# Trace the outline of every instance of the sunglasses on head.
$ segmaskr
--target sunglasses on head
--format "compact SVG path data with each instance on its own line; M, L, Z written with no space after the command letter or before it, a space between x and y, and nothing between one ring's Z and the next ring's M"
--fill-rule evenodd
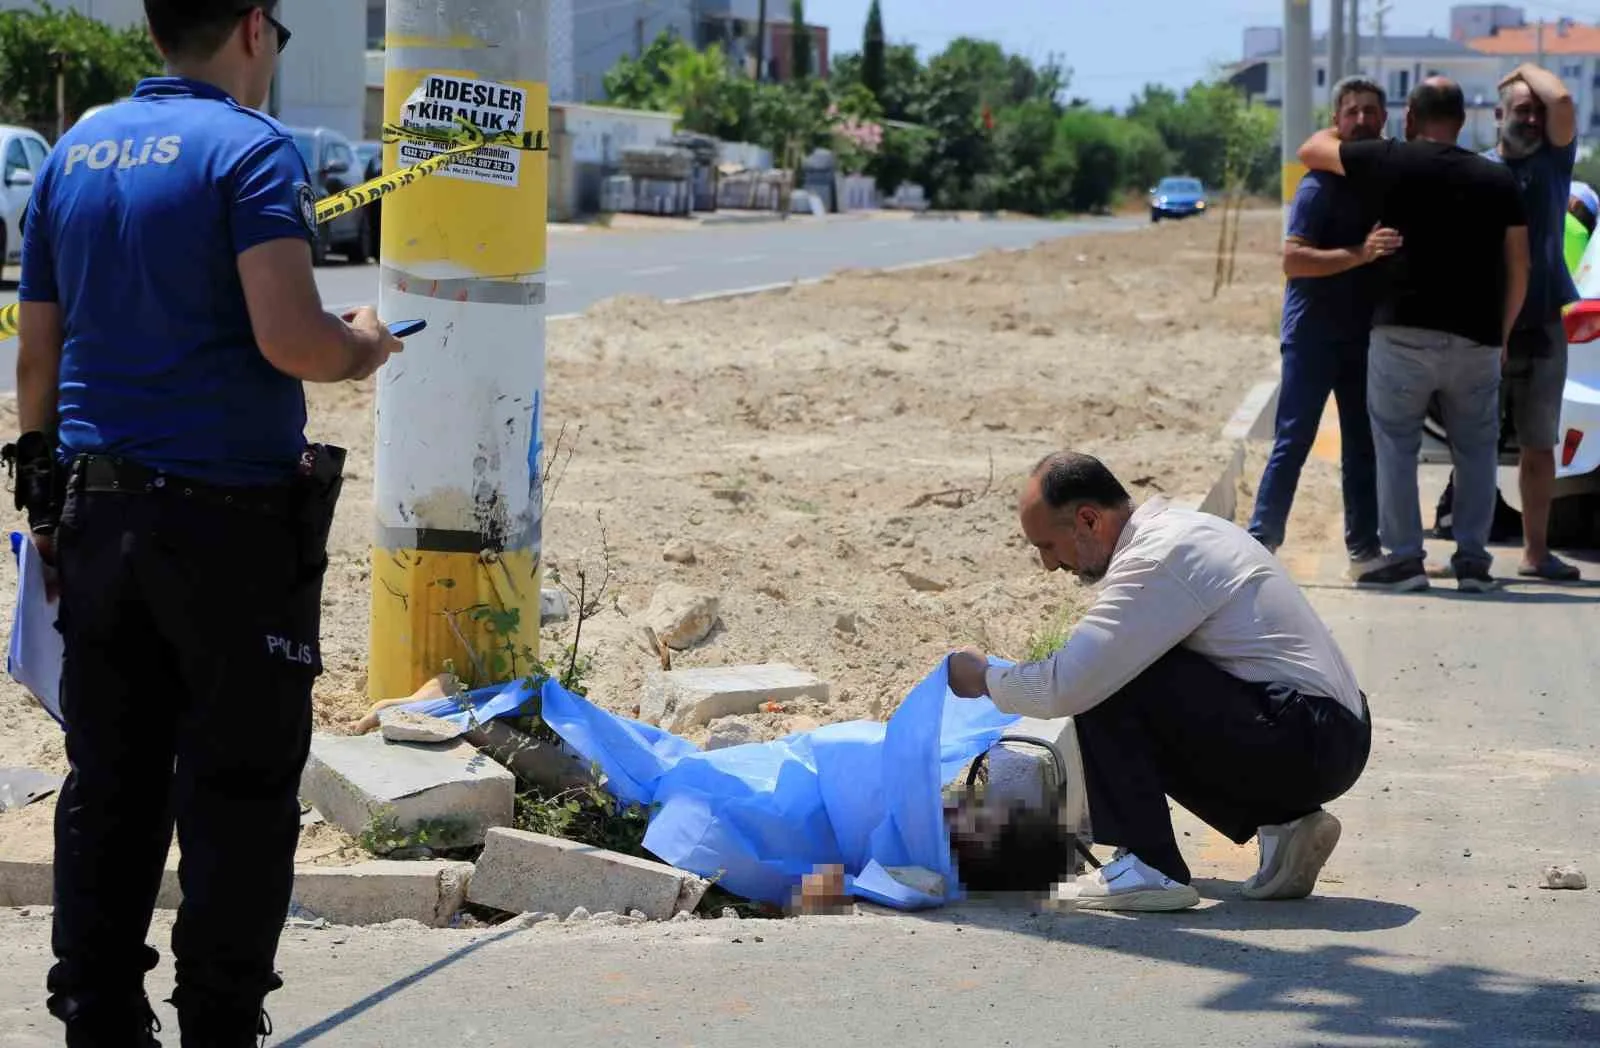
M281 54L286 47L291 37L291 31L267 11L266 7L258 4L253 4L240 9L236 14L241 17L258 10L262 13L263 17L275 30L278 42L277 51Z

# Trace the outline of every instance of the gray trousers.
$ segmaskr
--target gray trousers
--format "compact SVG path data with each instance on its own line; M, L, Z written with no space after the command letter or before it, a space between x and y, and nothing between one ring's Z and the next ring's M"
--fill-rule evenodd
M1493 558L1486 548L1496 502L1500 413L1501 351L1449 333L1397 326L1379 326L1372 330L1368 367L1368 405L1377 460L1381 541L1393 561L1424 559L1423 524L1418 485L1418 459L1427 407L1434 393L1439 397L1455 472L1455 488L1452 526L1457 545L1452 565L1489 567Z

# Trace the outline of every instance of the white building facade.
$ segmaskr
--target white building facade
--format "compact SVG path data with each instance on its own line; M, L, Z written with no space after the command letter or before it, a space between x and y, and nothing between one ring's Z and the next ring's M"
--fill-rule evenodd
M353 138L361 137L366 86L363 58L367 36L366 16L361 5L349 0L281 0L275 16L294 32L292 41L279 60L269 111L287 125L309 127L327 127ZM56 7L73 10L122 28L144 24L143 0L55 0ZM33 0L0 0L0 9L35 9Z
M1419 81L1434 76L1445 76L1462 85L1468 117L1459 142L1465 148L1488 148L1495 140L1494 110L1497 98L1497 84L1507 66L1500 56L1481 53L1460 42L1432 35L1412 36L1361 37L1358 53L1360 73L1384 86L1389 105L1388 135L1403 135L1406 96ZM1281 105L1284 92L1284 65L1281 28L1257 28L1245 30L1245 58L1230 72L1230 81L1245 90L1253 99L1274 106ZM1327 37L1321 34L1313 42L1313 104L1320 112L1331 104L1331 90L1341 77L1329 69Z

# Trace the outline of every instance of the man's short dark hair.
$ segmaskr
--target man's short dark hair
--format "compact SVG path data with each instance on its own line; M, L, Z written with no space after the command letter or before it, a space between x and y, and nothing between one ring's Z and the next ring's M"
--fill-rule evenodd
M195 61L209 59L223 46L242 17L252 8L259 8L271 15L279 0L145 0L145 10L152 37L167 56L173 59Z
M1443 124L1458 126L1464 124L1466 117L1463 91L1457 82L1445 80L1421 81L1408 95L1408 106L1413 122L1418 125Z
M1348 97L1354 94L1373 94L1378 98L1380 107L1387 111L1387 95L1384 89L1372 79L1357 75L1352 75L1342 79L1335 84L1332 94L1332 102L1335 115L1342 107Z
M1040 489L1045 504L1056 511L1075 504L1086 503L1107 509L1124 507L1132 500L1129 493L1101 461L1087 454L1072 452L1056 452L1042 459L1032 473L1040 479Z

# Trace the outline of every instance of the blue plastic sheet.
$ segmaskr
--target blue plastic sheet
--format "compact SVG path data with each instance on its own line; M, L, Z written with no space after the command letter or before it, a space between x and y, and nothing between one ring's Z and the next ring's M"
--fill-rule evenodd
M622 801L656 807L643 845L664 862L706 877L739 896L778 905L789 903L802 878L820 865L843 865L847 891L860 898L905 910L937 906L960 898L943 815L942 789L1020 718L999 712L988 700L959 700L949 691L944 660L912 690L887 724L862 721L831 725L768 743L750 744L706 752L658 727L616 716L547 680L538 689L544 718L573 752L603 769L607 788ZM45 601L39 562L30 543L14 533L13 548L22 574L8 661L9 673L42 699L58 720L61 647L53 606ZM476 690L463 697L421 701L401 707L450 720L461 728L520 712L534 696L528 685L519 682ZM889 868L917 866L944 877L943 896L927 895L892 878Z
M843 865L851 894L898 909L920 909L957 900L959 890L943 815L942 788L1020 718L999 712L988 700L960 700L950 693L943 661L914 688L889 721L836 724L771 742L705 752L661 729L613 715L547 681L543 691L543 718L574 750L606 772L608 788L621 800L658 806L642 843L651 852L674 866L712 878L733 894L773 904L789 903L802 877L821 864ZM888 867L918 866L944 877L944 896L929 896L890 877Z

